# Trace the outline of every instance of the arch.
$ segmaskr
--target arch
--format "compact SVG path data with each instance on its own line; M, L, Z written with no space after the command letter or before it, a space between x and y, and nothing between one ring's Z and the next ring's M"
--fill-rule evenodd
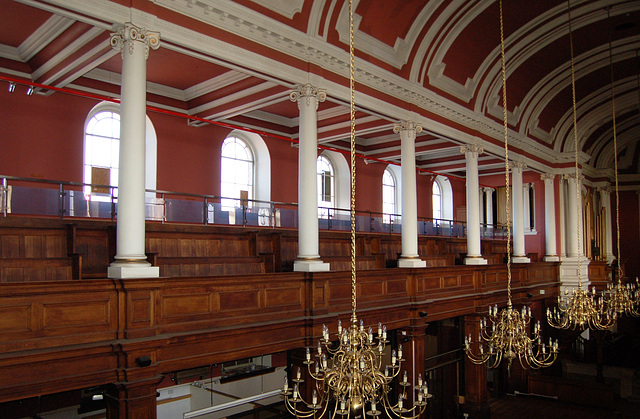
M95 117L102 113L111 113L117 116L119 122L120 110L120 105L110 102L101 102L92 108L85 119L84 128L83 155L83 162L84 166L83 175L83 183L92 183L91 168L93 165L91 151L93 146L89 143L91 140L91 135L87 132L95 122ZM145 138L145 189L155 190L157 186L157 137L155 129L150 119L146 115ZM118 148L113 142L111 148L111 166L108 168L115 173L110 173L110 182L111 186L117 186L117 181L118 177L117 170L119 167L119 148L120 132L119 125L117 131L111 132L111 139L118 142ZM85 195L94 195L96 200L104 200L105 196L95 195L93 194L90 187L85 187ZM155 198L154 192L146 192L146 202ZM105 168L105 166L95 166Z
M271 197L271 175L270 154L265 142L260 135L240 130L233 130L228 134L227 138L232 137L238 138L248 145L253 155L254 163L254 175L253 182L254 188L253 195L253 199L261 201L270 201Z
M320 156L326 156L331 163L335 172L334 180L335 190L335 207L347 210L350 208L350 169L344 154L335 151L327 150L323 150Z
M383 172L382 181L382 204L383 222L388 223L392 222L396 223L397 221L391 214L402 214L401 196L402 184L401 167L393 165L388 165Z
M440 190L441 200L441 219L446 220L453 220L453 193L451 184L448 178L441 175L435 176L434 183L438 186Z

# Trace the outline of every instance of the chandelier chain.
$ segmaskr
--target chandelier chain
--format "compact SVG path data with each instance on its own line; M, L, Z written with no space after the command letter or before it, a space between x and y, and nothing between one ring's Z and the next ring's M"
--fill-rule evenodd
M614 160L615 182L616 206L616 220L617 234L616 238L617 244L617 261L618 281L620 282L622 278L621 257L619 217L619 200L618 169L618 159L616 125L616 111L615 104L614 81L612 58L612 40L611 31L609 27L609 61L611 81L612 123L614 146ZM608 7L608 19L610 19L610 10Z
M506 203L507 241L507 284L508 308L512 307L511 288L511 218L510 210L509 173L508 142L507 100L506 93L506 66L504 42L503 15L502 0L499 2L500 12L500 28L501 62L501 72L503 91L503 112L504 134L505 168L505 194Z
M571 19L571 9L570 0L568 0L568 16L569 34L570 46L571 68L572 101L573 132L575 151L574 149L575 165L576 199L577 215L576 219L577 229L578 274L578 288L581 288L582 284L582 258L580 257L582 253L581 248L581 220L582 216L580 206L581 197L579 169L578 149L577 126L576 96L575 79L575 68L573 38Z
M497 303L494 307L489 306L489 319L492 323L490 328L485 317L480 322L480 328L476 342L471 335L465 336L464 349L470 361L476 364L486 364L488 368L497 368L504 358L508 363L509 369L514 358L518 358L523 368L530 367L535 369L550 366L556 359L558 352L558 341L549 340L548 346L542 340L540 322L532 323L531 307L523 307L520 312L512 307L511 284L511 252L510 243L511 237L509 203L509 176L508 135L506 89L506 64L504 48L504 27L502 0L499 1L501 58L503 98L504 143L505 151L505 170L507 230L507 286L508 304L506 309L498 310ZM479 349L479 353L474 352L472 345ZM530 338L530 328L534 329Z
M356 197L355 192L356 184L355 143L355 126L356 122L355 113L355 65L354 42L353 7L353 1L349 0L350 30L350 40L349 44L350 50L350 155L351 177L350 206L351 234L351 275L352 297L352 322L355 326L357 322L356 315L356 296L357 292L356 285L356 263L355 216L355 201Z

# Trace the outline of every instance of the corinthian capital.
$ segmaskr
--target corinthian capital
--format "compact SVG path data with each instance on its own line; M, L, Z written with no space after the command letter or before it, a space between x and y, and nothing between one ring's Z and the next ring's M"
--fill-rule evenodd
M528 167L526 163L522 161L514 161L509 165L514 169L518 169L524 171Z
M422 125L413 121L409 120L410 121L402 121L394 123L393 132L395 133L399 133L402 131L413 131L417 134L421 132L422 132Z
M555 174L548 173L545 173L541 174L541 180L546 181L553 181L555 177Z
M484 148L481 146L477 144L468 144L460 146L460 153L466 154L467 153L474 153L481 154L484 152Z
M309 100L313 97L317 98L316 105L316 110L319 102L324 102L326 98L326 90L318 88L308 83L298 86L290 93L289 97L292 102L299 102L299 99L306 98L307 102L307 107L311 106L311 101Z
M112 47L123 54L125 50L125 44L127 44L129 54L133 54L135 44L138 43L144 47L145 55L145 59L147 59L149 55L149 48L154 49L158 49L160 45L160 32L147 31L145 28L138 27L129 22L121 26L116 30L118 31L110 34L110 42Z

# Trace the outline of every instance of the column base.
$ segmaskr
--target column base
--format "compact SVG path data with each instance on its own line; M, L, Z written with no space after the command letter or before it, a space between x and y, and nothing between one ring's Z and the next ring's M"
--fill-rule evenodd
M326 272L330 271L330 264L322 262L322 260L318 259L307 259L309 260L302 259L294 261L293 270L296 272Z
M580 281L584 290L590 285L588 271L589 259L583 256L580 259L580 264L577 256L564 258L560 265L560 271L561 291L563 294L566 288L571 293L571 288L577 288ZM580 265L580 276L578 267Z
M512 263L529 263L531 262L530 258L529 258L525 256L512 256Z
M406 258L400 257L398 260L398 267L401 268L421 268L426 267L426 261L424 261L417 257L411 258Z
M480 256L469 256L464 259L464 264L467 265L487 265L488 261Z
M159 277L159 267L151 266L147 261L141 261L137 263L133 262L121 262L115 261L108 268L108 272L107 274L108 278L120 279L129 278L155 278Z
M560 261L560 258L557 256L544 256L543 261L548 262L556 262Z

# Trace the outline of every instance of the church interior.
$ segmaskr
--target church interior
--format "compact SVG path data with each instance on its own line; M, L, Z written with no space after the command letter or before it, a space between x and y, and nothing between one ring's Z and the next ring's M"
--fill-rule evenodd
M363 417L426 418L635 417L640 406L640 35L640 0L69 0L0 0L0 261L0 417L52 419Z

